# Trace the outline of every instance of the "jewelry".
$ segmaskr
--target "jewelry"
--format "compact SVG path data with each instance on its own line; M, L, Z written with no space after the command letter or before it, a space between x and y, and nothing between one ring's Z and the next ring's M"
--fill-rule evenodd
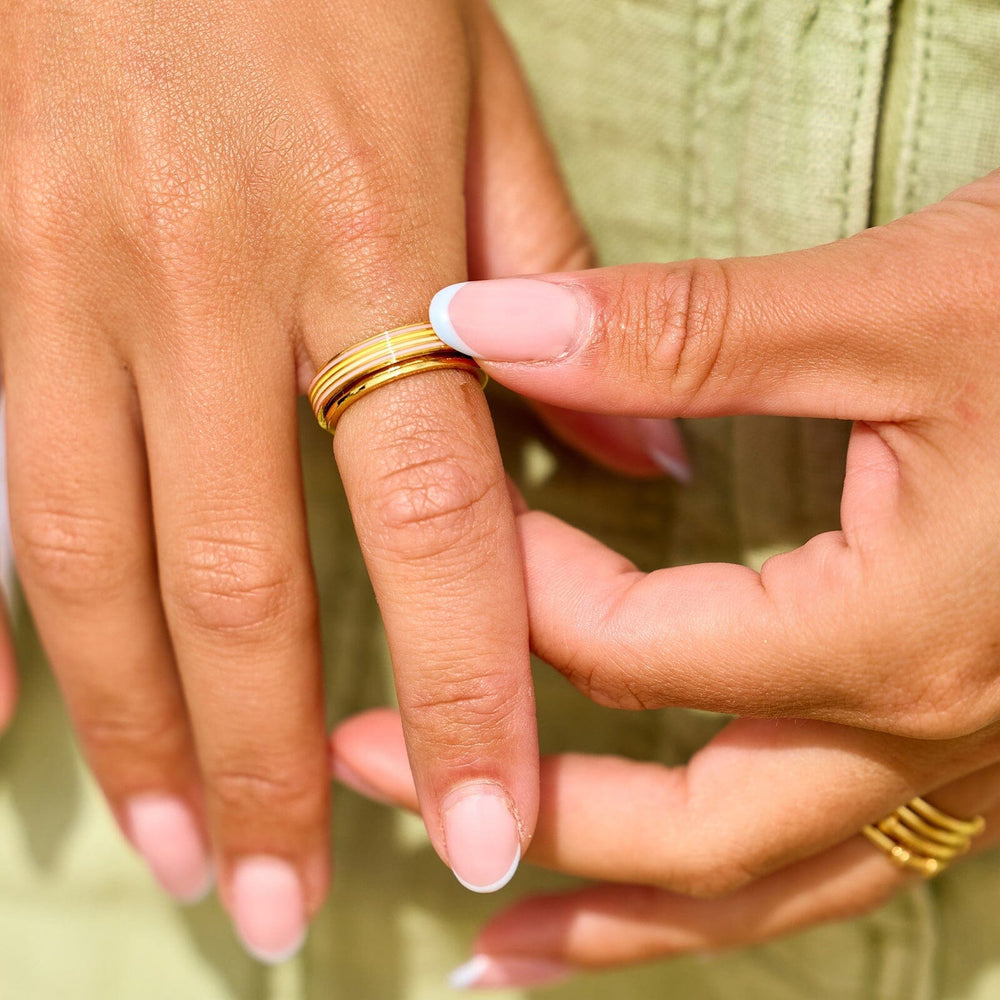
M969 820L962 820L943 812L917 796L874 825L866 825L861 831L867 839L884 852L900 867L915 870L928 878L940 873L953 859L969 850L973 839L985 830L985 820L981 815Z
M332 434L343 412L354 402L380 386L407 376L435 369L460 369L476 374L484 388L488 378L473 359L455 351L438 338L431 327L423 323L390 330L356 344L337 355L316 374L309 387L308 398L321 427Z

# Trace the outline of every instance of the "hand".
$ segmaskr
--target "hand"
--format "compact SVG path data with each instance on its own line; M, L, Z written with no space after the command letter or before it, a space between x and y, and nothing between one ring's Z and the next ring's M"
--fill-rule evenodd
M827 246L768 258L639 266L460 285L438 294L431 310L439 335L478 354L493 377L530 398L570 409L648 417L767 413L854 420L842 504L842 528L766 562L759 574L741 566L699 564L643 574L583 534L539 512L521 518L533 643L538 653L596 700L619 707L687 706L736 714L820 719L920 739L954 739L982 732L1000 719L1000 499L1000 339L1000 171L911 216Z
M471 960L452 974L456 987L528 987L557 982L590 970L757 944L821 923L863 915L920 877L900 868L857 833L865 823L876 821L917 794L929 793L933 803L957 816L986 815L986 832L973 842L972 855L1000 841L1000 764L977 765L1000 757L997 733L977 741L914 741L825 723L784 720L740 720L731 724L684 767L668 768L611 757L563 755L542 758L540 818L527 860L545 867L606 881L579 890L528 897L503 910L477 935ZM336 772L360 793L414 810L416 801L397 714L380 709L348 720L332 736Z
M573 961L620 961L683 946L706 947L751 940L735 923L740 912L759 915L762 937L870 906L899 882L899 875L855 832L918 793L959 812L993 809L1000 745L1000 575L996 567L1000 410L1000 346L997 342L1000 176L993 175L914 215L833 245L769 258L646 266L450 288L434 305L438 331L484 356L492 376L532 398L579 410L663 417L755 412L854 419L842 508L842 528L768 562L759 574L743 567L712 565L672 568L645 575L584 535L539 512L520 518L535 649L596 701L623 709L684 705L737 714L817 721L735 722L679 776L644 765L572 759L547 767L545 807L532 855L579 874L702 895L737 893L729 903L683 903L673 896L597 891L621 930L624 900L646 899L651 919L628 930L617 959L608 949L617 936L597 919L567 938ZM518 913L525 937L540 941L580 908L572 900ZM355 772L381 787L353 756Z
M482 3L418 0L391 5L303 0L248 10L236 3L83 0L77 5L0 1L0 317L0 339L8 404L10 488L16 554L25 592L90 762L123 829L173 894L194 899L207 888L213 855L224 899L251 951L270 961L293 951L327 887L327 783L316 606L300 489L294 396L332 355L366 335L420 318L433 289L465 275L467 251L483 276L505 260L517 270L579 265L583 241L506 46ZM521 567L513 519L485 402L468 375L440 371L395 383L353 405L336 434L336 454L386 624L415 774L431 839L460 876L481 889L503 880L530 839L537 808L537 759ZM565 245L525 239L525 217L567 234ZM466 188L472 215L466 244Z

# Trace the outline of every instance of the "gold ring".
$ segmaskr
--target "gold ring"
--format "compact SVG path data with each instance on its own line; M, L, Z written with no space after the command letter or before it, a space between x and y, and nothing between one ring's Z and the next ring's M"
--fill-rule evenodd
M435 369L457 369L476 374L482 386L486 385L487 377L474 360L455 351L437 337L432 328L425 324L416 324L387 331L356 344L340 353L318 372L309 386L308 397L320 426L332 434L343 412L354 402L380 386L407 376Z
M957 857L970 849L973 838L982 833L985 828L985 820L981 815L969 820L956 818L936 808L918 796L877 823L862 828L863 835L901 867L917 871L928 878L940 873Z

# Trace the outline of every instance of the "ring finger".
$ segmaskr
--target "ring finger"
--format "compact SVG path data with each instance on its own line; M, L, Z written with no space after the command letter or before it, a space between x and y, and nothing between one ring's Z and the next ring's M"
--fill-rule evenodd
M176 303L171 328L135 366L148 447L163 603L188 704L203 777L207 813L220 874L220 892L249 951L266 962L285 959L301 945L308 918L320 906L328 880L328 799L317 609L301 489L292 351L285 348L286 364L274 363L284 348L262 338L278 325L266 305L216 301Z

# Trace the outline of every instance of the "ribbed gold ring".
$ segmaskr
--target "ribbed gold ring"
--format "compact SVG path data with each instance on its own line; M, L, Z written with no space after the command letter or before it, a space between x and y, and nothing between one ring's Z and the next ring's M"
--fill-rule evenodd
M387 331L360 342L340 353L318 372L309 386L308 399L322 429L334 433L338 421L349 405L380 386L407 376L435 369L461 369L477 375L483 387L488 379L474 360L455 351L437 337L432 328L425 324L416 324Z
M918 796L894 811L876 824L864 826L862 834L901 867L917 871L925 877L931 877L940 873L957 857L970 849L973 838L982 833L985 828L985 820L981 815L969 820L956 818L936 808Z

